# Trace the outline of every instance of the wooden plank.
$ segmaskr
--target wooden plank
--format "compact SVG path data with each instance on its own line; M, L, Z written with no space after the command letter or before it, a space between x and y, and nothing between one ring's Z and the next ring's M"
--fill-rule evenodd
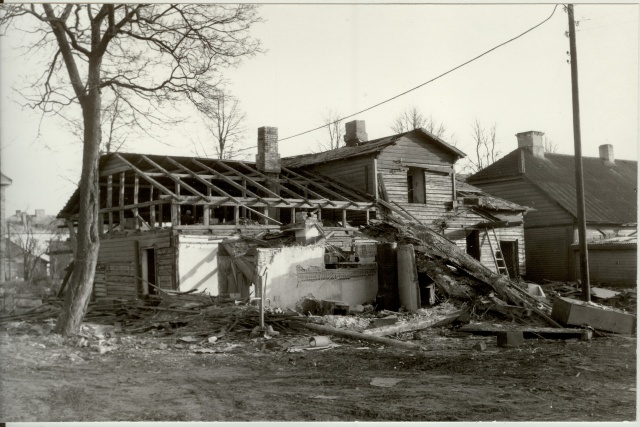
M413 350L420 350L421 348L419 345L411 343L362 333L320 325L309 323L305 323L301 325L313 331L364 341L374 342L379 344Z
M112 208L113 204L113 177L112 175L108 175L107 180L107 207L108 209ZM109 227L109 231L110 233L113 229L113 212L109 211L108 217Z
M125 190L124 186L125 180L125 173L124 171L120 173L119 201L119 226L121 230L124 229L125 218L124 203Z
M457 331L474 334L483 335L495 335L499 332L518 331L522 331L525 338L549 338L553 339L568 338L582 338L590 335L589 329L575 328L551 327L541 327L521 325L494 325L471 323L460 327Z
M363 333L368 335L381 336L391 335L397 333L407 332L420 330L447 324L452 322L459 317L462 311L457 311L440 319L424 319L416 321L411 321L404 324L397 324L364 330Z

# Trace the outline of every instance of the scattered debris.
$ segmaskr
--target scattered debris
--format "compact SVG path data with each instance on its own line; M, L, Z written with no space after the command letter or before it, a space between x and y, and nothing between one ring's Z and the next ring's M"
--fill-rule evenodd
M485 343L481 342L477 343L471 348L475 351L480 352L485 351L487 347Z

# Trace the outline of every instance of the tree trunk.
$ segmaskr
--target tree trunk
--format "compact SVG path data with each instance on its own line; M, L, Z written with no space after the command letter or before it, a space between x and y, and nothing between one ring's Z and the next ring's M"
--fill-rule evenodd
M78 224L76 239L77 248L75 252L74 269L66 294L64 303L56 324L55 332L64 335L73 335L79 332L91 296L99 246L99 230L101 226L99 214L100 203L99 194L99 175L98 164L101 139L101 97L99 88L100 76L100 59L91 59L89 63L88 87L86 94L81 100L83 114L84 134L82 169L79 187L80 193L80 200Z

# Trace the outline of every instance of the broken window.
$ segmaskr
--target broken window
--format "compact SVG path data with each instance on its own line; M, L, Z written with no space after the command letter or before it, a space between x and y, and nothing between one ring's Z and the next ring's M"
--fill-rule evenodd
M425 178L424 170L419 168L409 168L407 172L407 187L408 201L409 203L424 204L426 203Z

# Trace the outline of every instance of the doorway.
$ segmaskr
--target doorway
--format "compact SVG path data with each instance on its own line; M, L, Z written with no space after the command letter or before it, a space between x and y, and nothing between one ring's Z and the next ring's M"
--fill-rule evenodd
M500 247L510 278L517 279L520 275L519 267L518 246L518 240L510 241L503 241L499 241Z
M477 260L481 260L481 252L480 235L479 230L473 230L466 236L466 250L467 254L471 256Z

